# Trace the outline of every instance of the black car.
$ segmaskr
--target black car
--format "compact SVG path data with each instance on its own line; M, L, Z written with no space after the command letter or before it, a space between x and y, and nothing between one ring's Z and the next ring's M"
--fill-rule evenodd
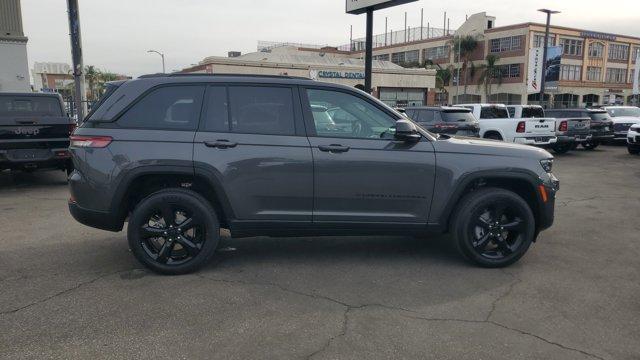
M554 109L546 110L546 116L557 118L591 118L590 132L592 136L590 141L589 139L581 144L585 149L590 150L594 149L604 142L610 141L614 139L614 124L612 119L606 110L602 109L588 109L583 108L579 109Z
M435 133L473 137L479 137L480 128L477 120L469 109L453 107L408 107L405 110L407 116L431 132Z
M216 254L221 228L229 229L232 239L257 236L419 235L450 233L463 256L483 267L504 267L522 258L540 232L553 224L555 197L560 185L552 172L553 157L546 151L528 146L461 137L435 136L376 99L354 88L293 77L244 75L148 75L121 83L72 134L70 148L75 168L70 177L70 213L80 222L103 230L120 231L128 220L127 236L132 254L152 270L170 275L191 272L207 263ZM468 112L441 112L455 119L469 119Z

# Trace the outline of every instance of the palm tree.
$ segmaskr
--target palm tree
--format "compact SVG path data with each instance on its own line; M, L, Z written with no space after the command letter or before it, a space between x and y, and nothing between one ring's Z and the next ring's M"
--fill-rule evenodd
M101 73L99 69L92 65L88 65L90 66L85 67L85 78L87 79L89 88L90 100L95 100L96 98L95 89L96 85L99 80Z
M478 40L473 35L463 35L455 38L449 43L454 53L458 59L458 62L461 62L461 71L464 77L464 95L467 95L467 75L469 75L473 78L475 74L475 67L471 59L471 56L478 46Z
M436 69L436 88L442 92L446 94L446 86L448 86L451 80L452 76L452 71L453 67L451 66L444 68L439 64L435 64L432 60L426 60L424 67L427 69Z
M492 86L494 82L499 86L502 84L504 75L501 70L501 67L497 63L500 59L497 55L489 54L485 59L485 63L480 66L480 72L479 79L480 83L477 87L483 86L484 88L486 98L488 103L491 95Z

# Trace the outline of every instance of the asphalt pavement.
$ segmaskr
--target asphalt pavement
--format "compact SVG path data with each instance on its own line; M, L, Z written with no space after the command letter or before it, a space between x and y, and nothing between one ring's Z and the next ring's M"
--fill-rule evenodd
M111 233L89 228L74 221L67 211L68 192L63 172L23 174L0 173L0 359L173 358L262 359L640 359L640 157L628 155L624 147L602 147L593 152L579 151L556 157L555 172L561 181L554 227L543 233L521 261L507 269L489 270L471 266L460 259L444 237L429 240L400 237L253 238L233 240L226 237L213 263L196 274L175 277L159 276L144 270L129 252L124 232Z

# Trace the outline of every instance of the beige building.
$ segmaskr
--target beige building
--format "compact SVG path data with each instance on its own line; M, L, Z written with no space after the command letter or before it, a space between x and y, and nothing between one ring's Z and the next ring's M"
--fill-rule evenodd
M320 81L335 83L355 87L364 85L364 61L355 57L350 52L340 51L335 48L315 48L277 44L270 48L262 51L240 55L234 52L232 57L208 57L204 59L197 65L182 70L183 73L242 74L284 75L305 77ZM374 61L373 68L372 81L374 88L374 95L391 106L426 105L429 90L435 87L435 70L431 70L412 68L406 68L388 61Z
M28 40L23 31L21 9L19 0L0 0L0 92L23 92L30 91L30 85L28 68L27 45Z
M540 95L527 93L527 77L529 66L529 49L543 46L545 28L544 24L528 23L496 27L496 19L483 13L471 15L454 34L428 38L374 48L374 59L387 60L406 66L418 66L427 62L432 63L434 68L450 69L453 75L443 90L436 91L429 103L453 103L459 91L461 102L495 102L513 104L537 103ZM640 38L629 36L602 33L551 25L549 46L562 46L563 52L558 88L549 92L550 107L578 107L611 103L630 104L636 100L631 94L636 56L640 48ZM456 69L460 67L451 48L454 37L472 34L478 41L478 47L470 57L476 68L480 68L489 54L498 55L503 79L501 85L492 85L491 97L487 98L484 87L479 84L478 76L467 75L465 96L465 75L461 75L459 87L456 82ZM362 51L350 56L362 57Z

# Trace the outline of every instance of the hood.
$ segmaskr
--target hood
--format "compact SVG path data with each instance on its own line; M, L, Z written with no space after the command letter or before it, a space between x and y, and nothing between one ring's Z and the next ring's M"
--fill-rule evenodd
M621 116L617 117L612 117L612 119L614 124L629 123L634 123L636 124L640 123L640 117L624 116Z
M439 151L457 153L464 153L480 155L502 156L541 159L548 159L553 157L548 151L534 146L511 143L501 141L466 137L452 137L448 139L442 139L434 141L434 147Z

